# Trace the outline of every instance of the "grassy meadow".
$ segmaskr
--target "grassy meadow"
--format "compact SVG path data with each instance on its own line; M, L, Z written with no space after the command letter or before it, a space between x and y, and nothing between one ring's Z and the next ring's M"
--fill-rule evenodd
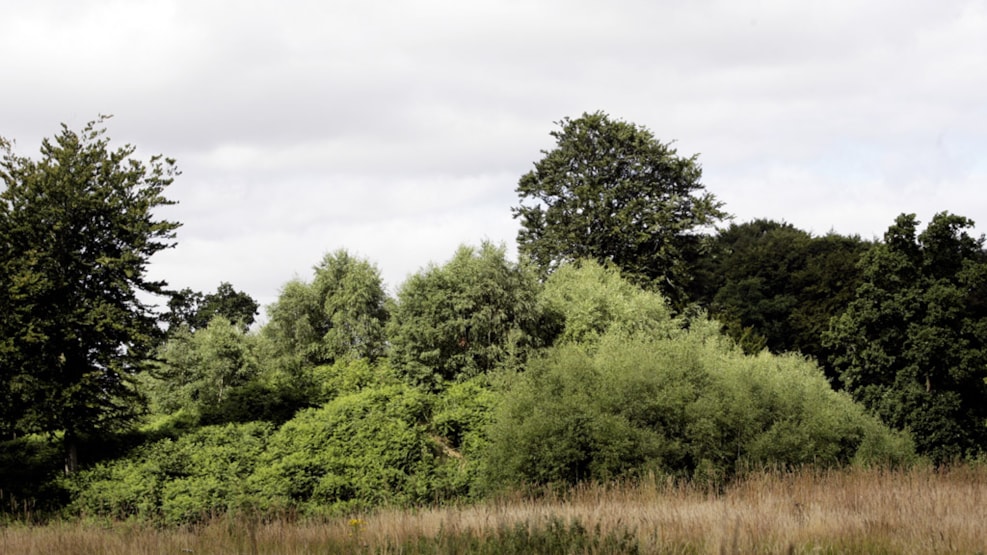
M455 553L979 553L987 552L987 467L960 465L947 470L920 469L898 470L860 469L834 471L763 472L750 474L720 491L658 480L579 488L560 494L507 497L478 505L381 511L326 520L291 518L261 520L246 515L217 517L197 526L159 527L137 522L77 521L51 523L43 526L9 525L0 532L0 554L104 554L108 555L175 554Z

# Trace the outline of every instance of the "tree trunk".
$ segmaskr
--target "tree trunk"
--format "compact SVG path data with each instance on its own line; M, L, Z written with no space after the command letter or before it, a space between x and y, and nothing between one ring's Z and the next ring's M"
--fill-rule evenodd
M64 439L64 443L66 451L65 468L65 474L68 475L74 474L78 468L78 437L72 432L66 432Z

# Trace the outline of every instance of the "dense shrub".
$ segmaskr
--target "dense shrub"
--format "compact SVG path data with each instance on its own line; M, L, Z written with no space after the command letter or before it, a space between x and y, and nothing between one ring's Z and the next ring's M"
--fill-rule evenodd
M273 436L250 483L260 502L270 508L281 506L301 507L309 512L322 511L338 512L382 505L398 505L431 501L443 486L433 483L437 466L443 464L439 446L429 434L427 427L429 400L425 393L406 385L395 384L366 389L337 397L320 408L303 411L280 428Z
M252 473L274 427L269 423L253 423L203 427L177 439L165 439L140 447L128 457L96 466L73 477L71 484L76 496L70 508L76 514L117 518L137 517L173 523L191 522L236 508L246 500L245 480Z
M448 495L477 493L476 483L485 459L486 447L488 442L487 431L496 408L503 396L491 386L489 376L480 376L464 382L452 384L435 399L431 424L436 440L452 464L443 465L436 470L446 473L446 480L440 480Z
M212 405L204 406L199 409L201 425L212 425L230 423L241 423L255 421L264 421L280 424L290 420L298 410L311 407L313 404L309 398L297 389L291 388L277 388L257 380L235 388L231 388L222 401Z
M207 426L178 436L170 433L176 419L162 420L148 435L161 438L136 449L127 457L86 470L70 481L76 497L71 509L77 514L121 518L137 517L172 523L191 522L214 514L247 508L271 511L300 509L309 513L342 512L384 505L402 505L439 501L467 494L475 470L460 452L475 453L492 404L492 393L472 381L458 385L438 399L440 426L429 423L434 396L401 382L387 364L373 365L359 359L319 368L315 374L323 385L322 395L329 399L321 408L303 410L278 428L263 422Z
M644 290L623 279L616 268L607 268L592 260L585 260L575 264L566 264L558 268L547 280L541 295L541 301L547 313L559 315L564 323L555 344L567 343L594 344L609 332L624 334L642 333L652 336L665 336L678 330L680 326L673 318L665 300L659 293Z
M0 515L9 515L19 517L27 517L29 513L37 511L44 513L55 508L64 501L65 495L53 480L63 471L64 459L64 451L61 446L40 436L33 435L0 442Z
M873 462L901 462L914 454L910 438L887 429L844 394L833 391L816 365L800 357L765 354L750 358L717 333L714 323L693 322L691 329L668 339L613 333L603 337L594 353L577 344L561 345L529 365L510 388L491 428L485 479L488 488L523 484L573 483L583 480L602 480L650 470L717 482L746 467L816 465L826 466Z

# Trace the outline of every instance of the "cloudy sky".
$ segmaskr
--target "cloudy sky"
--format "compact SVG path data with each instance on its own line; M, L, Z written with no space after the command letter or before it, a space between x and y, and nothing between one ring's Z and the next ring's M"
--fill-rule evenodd
M651 129L662 141L675 141L680 155L699 154L706 186L740 222L760 217L786 221L809 231L880 236L899 212L915 212L923 222L945 209L977 220L977 234L987 231L987 7L984 1L856 0L541 1L223 0L9 0L0 6L0 135L15 140L21 154L36 155L41 138L57 134L61 122L77 129L100 114L113 114L108 135L120 144L133 143L143 158L158 153L177 158L183 173L167 193L180 203L161 214L183 223L177 248L156 255L150 271L175 286L210 291L225 280L267 305L293 276L308 279L324 253L342 248L376 262L391 290L422 265L448 260L459 243L504 242L512 253L518 225L511 217L517 181L551 144L557 120L599 110Z

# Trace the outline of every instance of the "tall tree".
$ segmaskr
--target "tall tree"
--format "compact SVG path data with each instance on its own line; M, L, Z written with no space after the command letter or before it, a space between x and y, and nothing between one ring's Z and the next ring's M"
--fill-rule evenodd
M718 233L711 242L710 254L699 261L691 293L692 299L707 307L715 318L724 323L727 333L736 340L750 353L766 348L776 353L797 351L816 358L823 365L827 364L831 354L821 343L822 333L828 328L830 319L842 312L853 298L860 280L859 257L873 245L856 237L847 237L831 233L818 238L789 224L760 219L740 224L732 224Z
M699 231L725 218L722 206L700 183L701 170L696 157L680 157L670 144L662 143L646 128L610 118L601 111L574 120L567 118L558 123L561 129L551 132L558 144L535 164L535 169L521 177L516 189L521 203L512 212L521 223L518 242L520 252L530 257L543 271L550 272L564 262L588 258L618 266L626 278L662 292L676 305L682 306L690 277L687 264L701 253L702 241Z
M184 323L193 331L206 328L214 316L221 316L247 330L253 323L258 312L259 304L247 293L235 290L229 282L222 282L214 293L205 294L186 288L172 293L168 303L169 312L164 315L163 319L171 331Z
M0 194L0 273L6 279L0 287L0 305L5 311L0 337L0 364L10 402L9 426L23 432L62 433L67 449L67 470L75 470L77 441L81 435L109 430L130 422L140 409L132 378L145 362L160 333L152 308L143 302L140 293L163 294L166 283L148 280L146 269L151 255L172 245L178 223L155 218L156 208L173 203L162 195L177 173L174 161L157 155L145 163L133 157L136 148L129 145L111 151L102 118L75 132L65 126L53 140L43 139L39 161L15 154L9 141L0 141L0 176L6 189Z
M351 255L343 249L326 255L316 268L313 283L294 280L285 285L277 302L269 308L270 319L263 331L282 355L297 358L305 364L329 364L345 356L361 357L373 360L383 355L385 343L384 328L388 315L385 306L387 298L378 268L370 262Z
M448 263L442 266L432 266L412 276L401 286L389 327L392 362L414 382L441 389L445 381L469 378L505 365L516 365L522 362L530 349L548 344L559 329L538 303L539 285L535 274L528 266L507 261L504 248L485 243L478 249L462 246Z
M987 253L984 249L984 237L972 238L966 231L974 226L970 219L946 213L937 214L922 233L918 233L915 215L900 215L885 235L884 242L869 251L862 259L863 280L847 310L834 320L826 339L838 353L833 359L846 389L893 426L912 430L920 451L941 462L987 450L987 304Z

